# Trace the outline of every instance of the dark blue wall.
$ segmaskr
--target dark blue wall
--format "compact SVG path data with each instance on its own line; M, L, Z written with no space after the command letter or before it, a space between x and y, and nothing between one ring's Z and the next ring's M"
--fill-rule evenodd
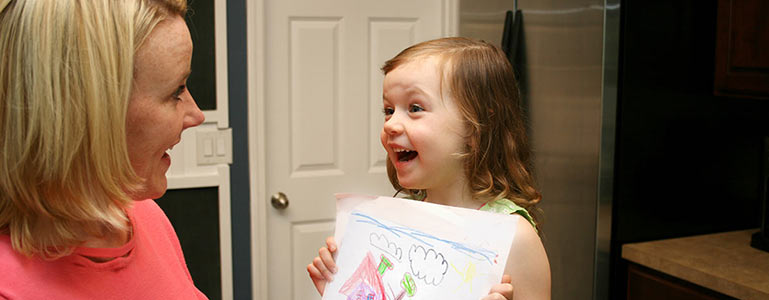
M248 157L248 123L247 116L248 112L247 99L248 92L247 77L246 0L227 0L227 28L228 68L229 116L230 126L233 130L233 163L231 167L231 191L233 279L234 299L252 299L251 285L250 212L249 164Z

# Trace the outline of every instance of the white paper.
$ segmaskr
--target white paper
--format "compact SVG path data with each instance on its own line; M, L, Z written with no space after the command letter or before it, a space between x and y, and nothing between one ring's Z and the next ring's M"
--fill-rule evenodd
M515 233L518 215L508 215L440 205L405 199L344 194L337 196L337 213L335 237L339 247L336 256L338 271L334 276L334 280L326 285L323 300L479 299L488 293L492 285L500 282Z

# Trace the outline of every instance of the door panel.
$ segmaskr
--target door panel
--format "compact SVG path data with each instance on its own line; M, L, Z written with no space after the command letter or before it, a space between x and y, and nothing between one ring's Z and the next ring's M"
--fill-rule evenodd
M340 105L338 96L340 82L339 77L339 42L340 18L290 18L289 25L291 33L289 52L290 62L289 89L291 130L291 178L342 174L339 163L339 117L337 113Z
M273 1L265 0L263 4L264 31L263 94L264 116L264 150L263 190L258 203L266 206L267 228L264 241L267 253L264 272L255 276L267 276L268 299L319 299L305 269L329 235L333 234L335 213L334 192L356 192L391 196L394 192L385 173L385 153L378 140L383 120L381 109L381 65L404 48L416 42L439 37L447 30L444 26L449 0L411 1L334 0L324 1L309 1L303 0ZM278 192L285 193L289 201L288 207L281 210L270 206L270 196Z
M298 264L296 268L303 268L310 262L306 259L318 255L318 241L324 241L326 237L333 234L335 225L334 220L329 220L325 221L321 220L306 224L296 224L292 226L293 246L292 260ZM296 285L294 288L295 293L293 299L297 300L314 299L318 298L318 294L306 272L294 272L292 280Z

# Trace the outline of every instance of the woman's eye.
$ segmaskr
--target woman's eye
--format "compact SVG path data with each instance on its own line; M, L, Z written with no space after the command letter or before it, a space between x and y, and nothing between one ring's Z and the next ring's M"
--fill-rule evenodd
M409 112L413 112L412 113L424 111L424 109L421 105L417 104L412 104L409 109Z
M183 94L186 89L186 85L182 85L177 88L177 90L173 93L172 97L177 100L181 100L180 96Z
M385 116L389 116L393 114L394 113L394 109L389 107L385 107L384 109L383 107L383 113Z

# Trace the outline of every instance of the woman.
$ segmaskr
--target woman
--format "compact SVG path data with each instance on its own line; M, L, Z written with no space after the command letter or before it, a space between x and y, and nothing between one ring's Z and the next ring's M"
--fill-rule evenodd
M152 199L162 196L167 188L165 173L171 163L167 150L179 142L182 130L201 124L204 118L184 84L189 74L192 45L188 29L182 17L186 12L186 0L0 0L0 126L0 283L0 299L206 299L204 295L193 285L177 237L167 218Z

